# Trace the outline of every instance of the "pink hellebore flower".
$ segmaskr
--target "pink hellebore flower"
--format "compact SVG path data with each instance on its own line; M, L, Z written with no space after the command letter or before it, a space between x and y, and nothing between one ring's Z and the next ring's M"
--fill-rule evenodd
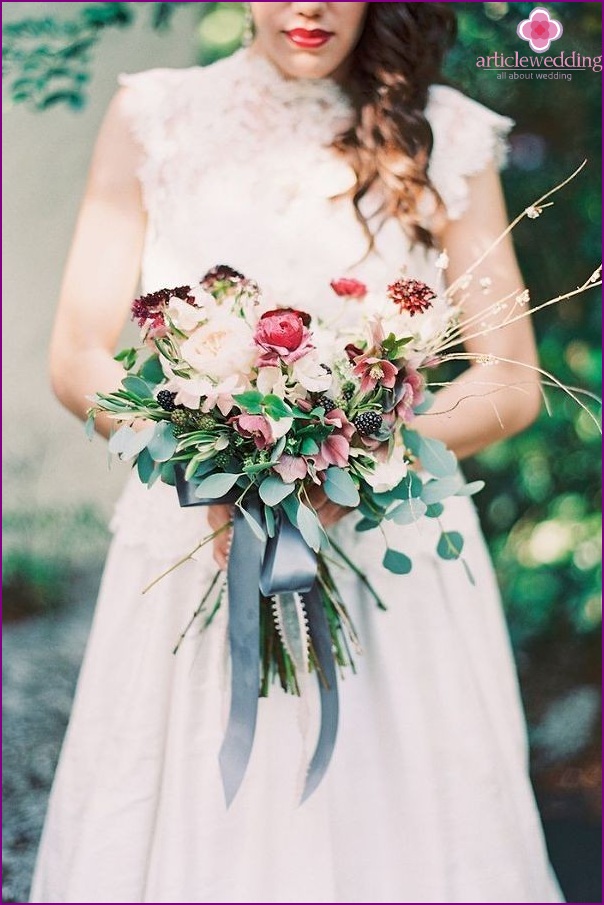
M418 372L414 371L409 371L406 375L402 383L400 398L395 409L397 417L406 424L410 422L414 417L414 408L424 399L424 380Z
M235 428L242 436L253 439L257 449L264 449L274 443L274 438L271 426L267 418L262 415L256 415L244 414L234 418L234 424Z
M358 377L361 379L360 389L361 393L367 393L373 390L379 384L387 388L393 388L395 384L396 378L398 371L396 367L391 361L374 356L364 355L357 359L353 372Z
M273 465L273 469L281 478L286 483L293 483L297 480L302 480L306 477L307 471L307 467L306 462L303 457L287 455L282 455L278 462Z
M335 431L322 442L319 453L315 457L315 466L317 470L323 470L332 465L343 468L347 466L349 460L350 446L350 439L355 431L354 425L349 421L342 410L334 409L325 416L325 422L336 427Z

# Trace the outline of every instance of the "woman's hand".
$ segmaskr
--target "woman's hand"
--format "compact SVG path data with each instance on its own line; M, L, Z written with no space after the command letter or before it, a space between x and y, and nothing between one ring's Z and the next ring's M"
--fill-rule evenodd
M232 535L233 506L225 504L216 504L208 506L208 522L213 532L221 531L213 540L213 555L216 562L220 569L225 570L227 566L228 556ZM230 526L224 530L220 531L225 525Z
M344 507L332 502L326 495L322 488L317 486L308 489L308 498L311 504L314 508L323 527L327 528L335 524L354 509L346 507Z

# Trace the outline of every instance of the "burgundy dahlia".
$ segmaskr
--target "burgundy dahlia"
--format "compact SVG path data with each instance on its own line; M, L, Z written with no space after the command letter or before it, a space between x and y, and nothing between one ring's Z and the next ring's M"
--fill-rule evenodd
M421 313L429 309L432 305L433 300L436 298L436 293L424 282L412 279L401 279L388 286L388 296L399 307L401 311L406 311L412 316L417 313Z

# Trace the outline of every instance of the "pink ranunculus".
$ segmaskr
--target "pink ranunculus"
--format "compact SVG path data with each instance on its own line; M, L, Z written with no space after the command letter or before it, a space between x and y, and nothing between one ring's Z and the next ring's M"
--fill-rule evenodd
M308 328L310 321L310 316L304 312L288 308L272 310L264 313L258 322L254 337L255 342L263 351L259 361L260 366L270 366L278 364L280 360L287 364L292 364L308 353L313 347L311 340L311 334Z
M282 479L286 483L293 483L297 480L303 480L307 474L307 465L305 459L299 456L286 455L281 456L278 462L273 465L273 469Z
M252 438L255 444L258 449L264 449L274 443L274 435L270 423L266 417L262 415L257 415L243 414L233 419L233 423L238 433L247 438Z
M390 361L374 356L362 355L356 362L353 372L361 380L360 389L361 393L367 393L373 391L378 384L387 388L393 388L395 384L396 378L398 371L395 365Z
M342 278L331 281L330 286L338 296L359 299L363 299L367 293L367 286L362 282L353 278Z
M418 372L409 370L402 381L401 394L395 409L397 417L407 424L415 417L414 408L424 399L424 381L422 377Z

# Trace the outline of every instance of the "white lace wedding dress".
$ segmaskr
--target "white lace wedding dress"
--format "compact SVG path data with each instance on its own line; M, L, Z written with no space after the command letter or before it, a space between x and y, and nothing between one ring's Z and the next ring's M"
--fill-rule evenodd
M340 681L341 723L334 757L323 784L303 806L297 806L301 768L315 739L299 732L299 702L276 688L260 704L255 743L247 776L230 810L226 811L217 760L230 700L226 605L203 635L193 630L176 656L170 651L215 570L207 548L143 597L140 590L208 533L204 509L180 510L174 489L160 484L149 491L132 478L116 509L111 547L72 716L55 781L31 895L32 902L138 903L291 902L563 902L549 864L527 770L527 742L515 671L495 581L472 503L459 497L446 504L445 523L463 533L476 585L472 587L461 564L440 561L435 552L438 528L427 518L418 526L389 526L394 546L413 557L412 574L398 578L381 569L384 542L379 532L356 534L353 514L338 525L336 536L388 603L388 612L379 612L352 574L340 571L339 580L363 642L357 673ZM142 271L145 291L196 281L212 265L227 263L258 281L278 302L324 312L332 301L330 279L351 274L380 289L406 266L411 275L434 282L434 254L413 250L394 221L386 224L371 255L361 263L366 241L348 200L329 198L348 187L352 172L325 147L349 114L348 104L333 81L287 81L267 61L242 50L208 68L150 71L122 78L132 125L145 151L140 174L150 218ZM467 202L466 177L502 155L510 122L448 87L433 87L427 111L434 133L431 174L452 218L460 218Z

